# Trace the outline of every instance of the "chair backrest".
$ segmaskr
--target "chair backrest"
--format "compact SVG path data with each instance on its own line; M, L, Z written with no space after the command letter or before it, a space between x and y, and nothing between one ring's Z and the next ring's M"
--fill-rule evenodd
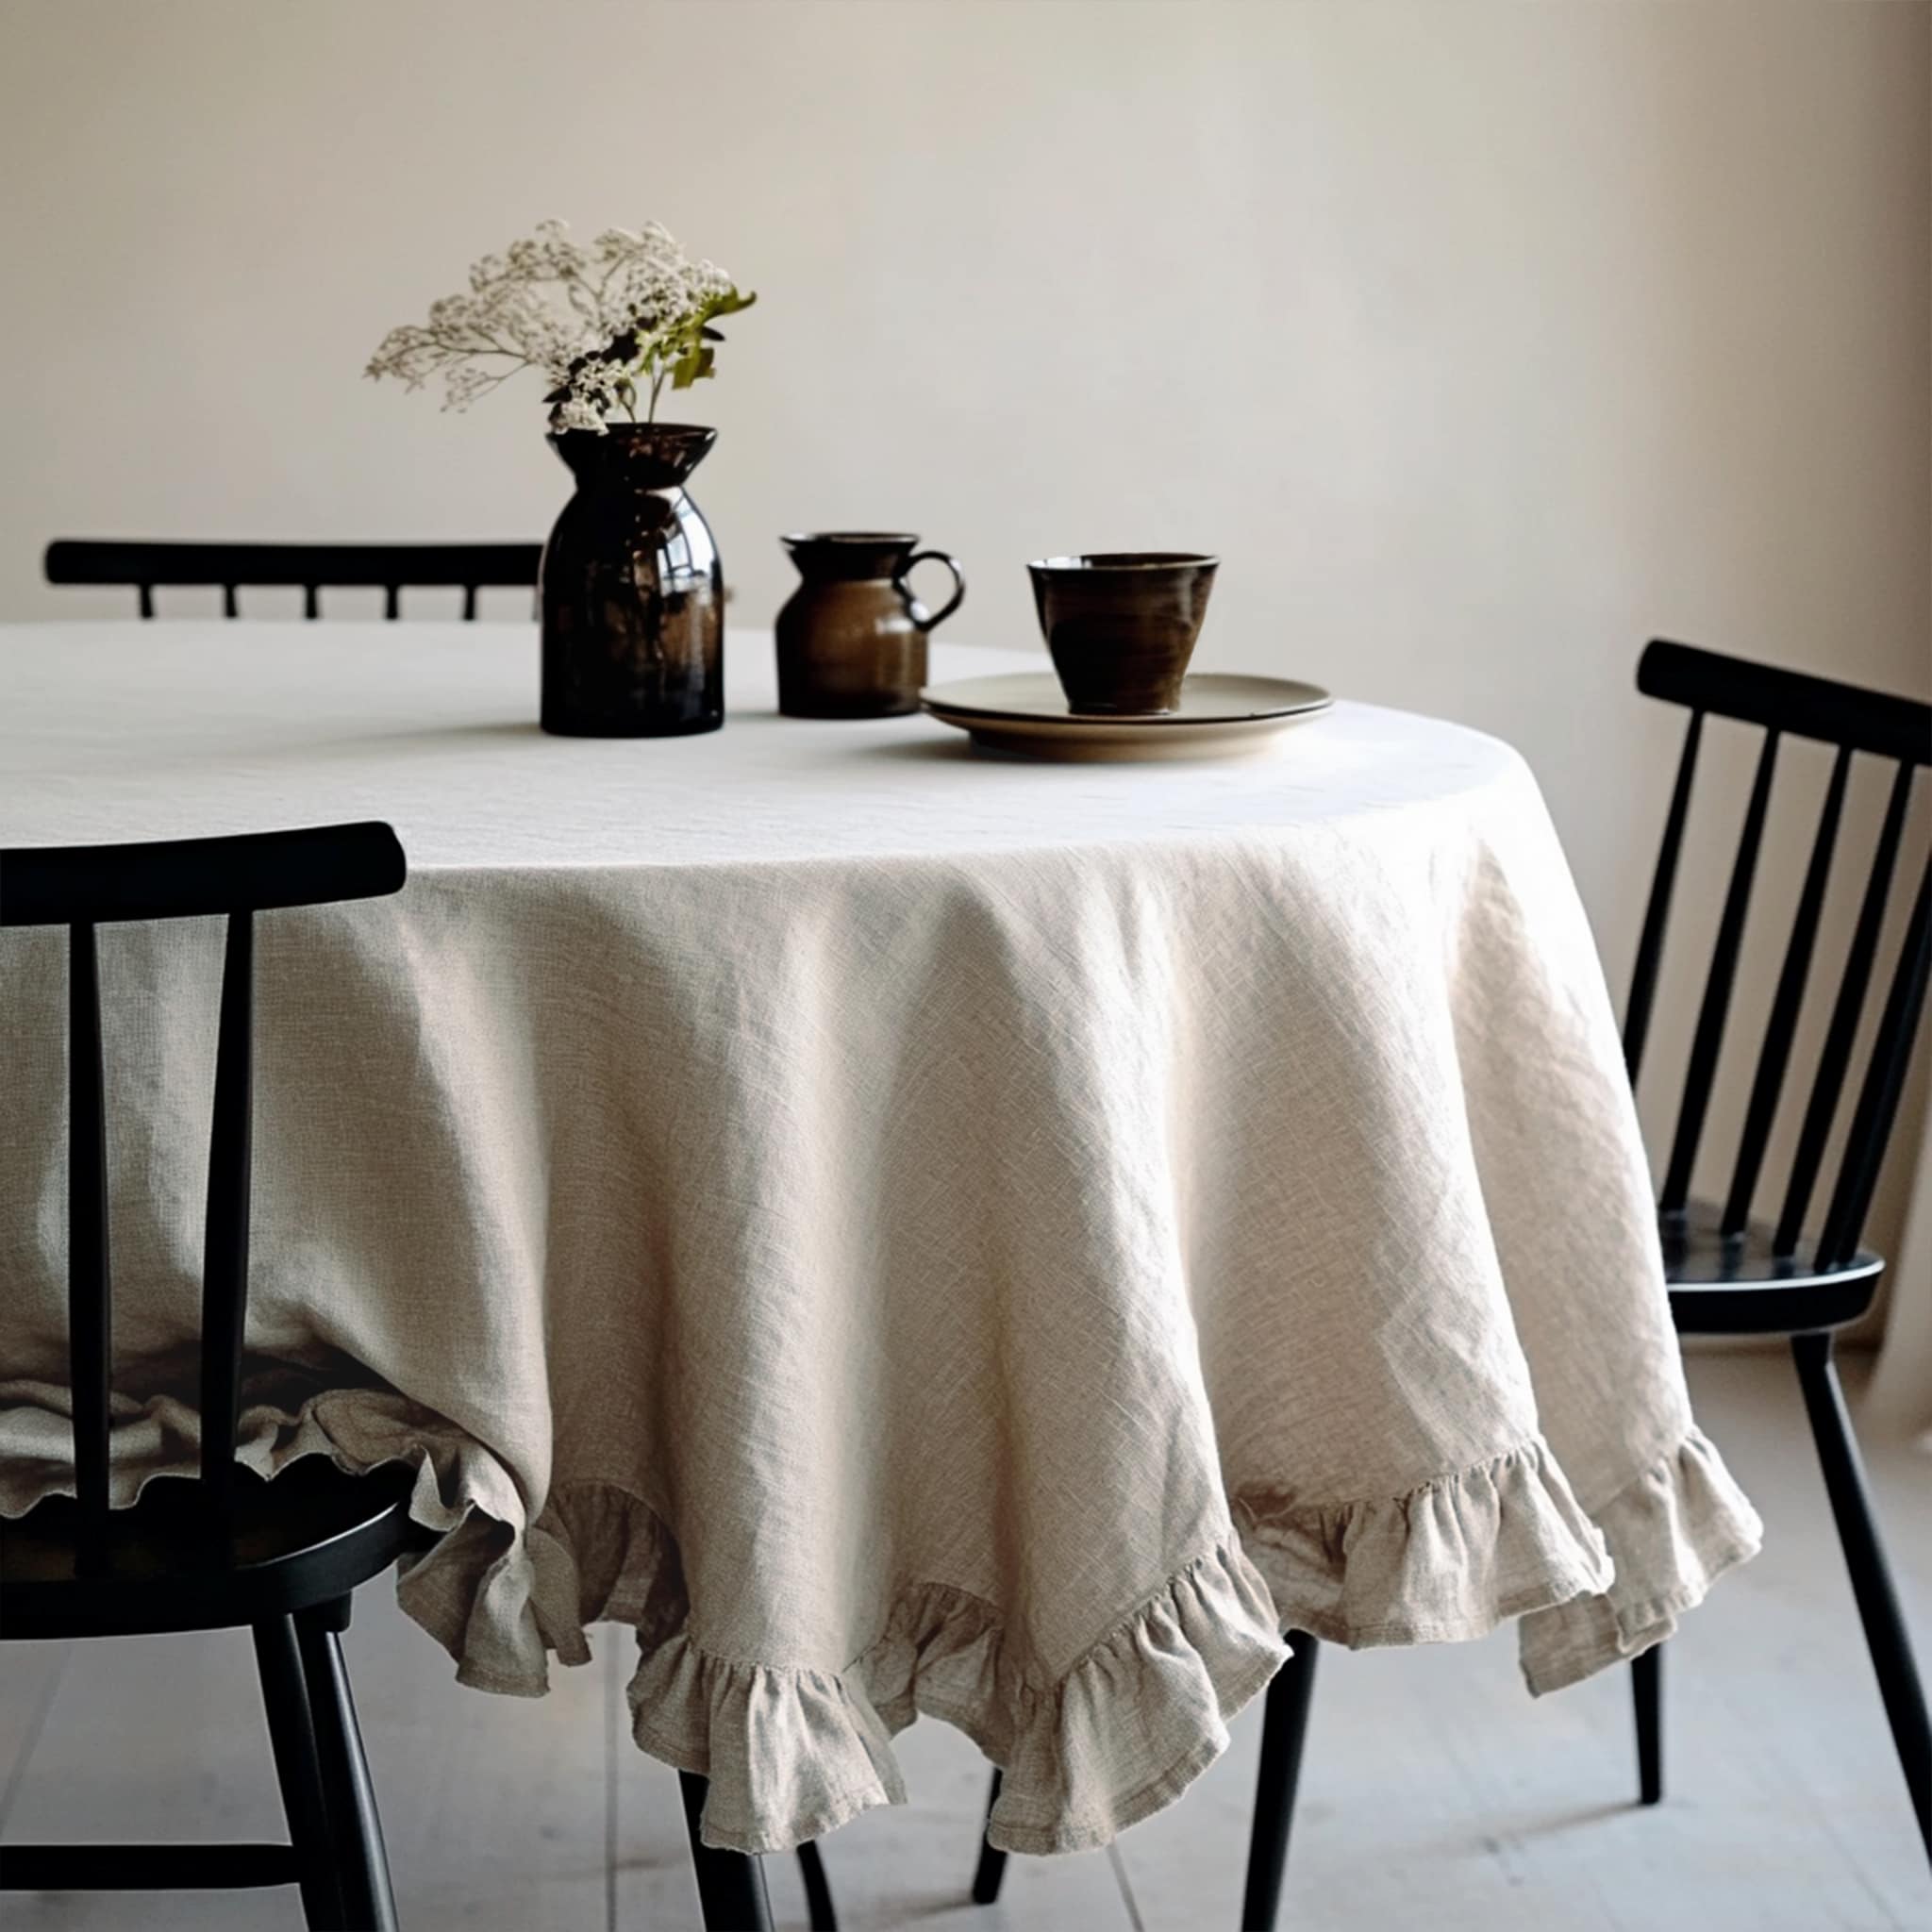
M61 540L49 544L43 561L49 584L122 586L138 590L141 618L153 619L157 586L221 588L225 618L240 615L239 590L243 587L289 587L304 591L304 618L313 620L321 615L321 591L325 588L382 589L385 619L399 618L403 588L455 587L463 591L462 618L475 620L478 589L491 587L535 588L541 548L539 543L375 543L371 544L177 542Z
M1641 933L1626 1011L1624 1043L1630 1078L1637 1079L1648 1031L1705 719L1710 713L1760 727L1764 732L1700 1006L1658 1208L1667 1221L1684 1214L1718 1067L1782 737L1790 733L1837 747L1753 1079L1720 1229L1729 1239L1744 1232L1780 1102L1816 944L1854 757L1864 753L1895 766L1886 809L1804 1114L1772 1245L1779 1257L1795 1255L1844 1088L1881 935L1917 769L1932 761L1932 706L1663 641L1653 641L1640 659L1637 683L1641 693L1685 707L1690 713ZM1856 1253L1892 1125L1928 984L1930 867L1919 886L1875 1033L1816 1247L1814 1266L1840 1266Z
M77 1498L84 1533L97 1549L108 1525L111 1309L106 1105L96 930L101 923L226 914L226 944L220 1002L206 1223L200 1357L201 1430L200 1478L217 1521L226 1516L232 1491L248 1282L254 915L259 911L386 895L401 890L407 874L404 854L391 827L381 822L142 844L0 849L0 925L69 927L69 1344Z

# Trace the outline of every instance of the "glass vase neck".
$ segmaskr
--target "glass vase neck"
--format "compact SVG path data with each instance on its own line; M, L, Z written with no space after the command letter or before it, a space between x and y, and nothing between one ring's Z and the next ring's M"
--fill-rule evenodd
M691 476L715 442L717 431L712 427L661 423L637 424L624 422L608 425L604 434L574 429L549 439L580 485L640 491L659 491L679 487Z

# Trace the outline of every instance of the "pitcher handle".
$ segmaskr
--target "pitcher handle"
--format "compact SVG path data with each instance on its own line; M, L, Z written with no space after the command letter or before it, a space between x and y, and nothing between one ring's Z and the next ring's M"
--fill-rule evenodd
M916 601L907 580L919 561L937 560L948 569L954 580L954 593L948 602L935 614L926 617L920 627L929 633L959 608L965 593L965 582L963 572L957 559L942 550L919 551L908 558L892 580L894 587L909 608Z

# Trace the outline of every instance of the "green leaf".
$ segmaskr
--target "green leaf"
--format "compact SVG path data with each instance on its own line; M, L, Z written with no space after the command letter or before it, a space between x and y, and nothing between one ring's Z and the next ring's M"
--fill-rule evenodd
M634 359L634 373L652 385L653 395L667 375L674 390L685 390L715 374L715 352L711 345L724 340L720 332L709 325L714 317L741 311L755 303L756 295L732 289L708 298L698 308L670 322L641 341L634 337L626 346Z
M672 383L674 390L688 390L697 380L711 376L714 373L714 351L708 345L700 343L691 347L672 365Z

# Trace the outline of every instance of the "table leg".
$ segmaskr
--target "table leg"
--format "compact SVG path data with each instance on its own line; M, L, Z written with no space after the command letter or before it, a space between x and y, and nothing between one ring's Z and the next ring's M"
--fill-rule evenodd
M1008 1854L991 1845L983 1831L978 1860L972 1886L971 1898L974 1904L989 1905L997 1902ZM992 1774L987 1806L989 1820L1002 1791L1002 1774L996 1767Z
M771 1907L761 1862L758 1857L705 1845L700 1837L700 1821L708 1790L708 1780L694 1773L678 1773L705 1932L773 1932Z
M1243 1932L1273 1932L1278 1911L1317 1658L1317 1641L1300 1630L1286 1633L1291 1655L1271 1685L1266 1697L1260 1765L1241 1924Z

